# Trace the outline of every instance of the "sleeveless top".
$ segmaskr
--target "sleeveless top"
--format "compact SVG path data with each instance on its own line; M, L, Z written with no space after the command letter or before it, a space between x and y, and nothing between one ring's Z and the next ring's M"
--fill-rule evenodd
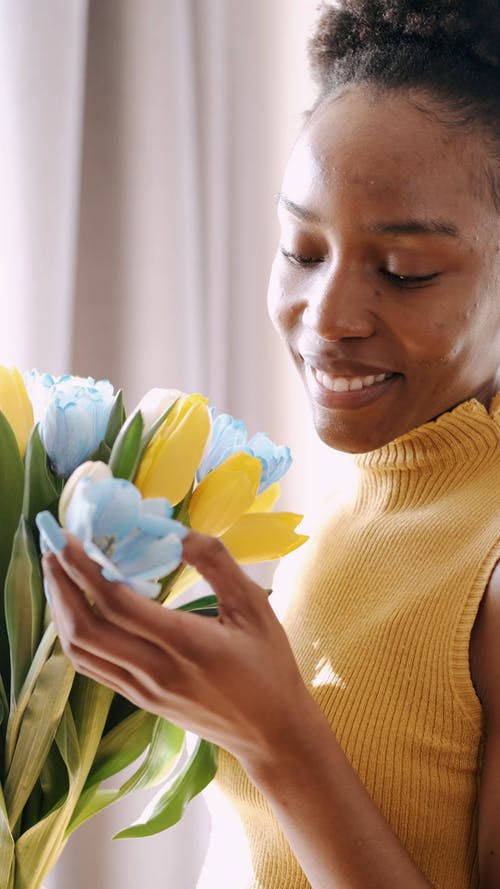
M411 856L436 889L472 889L479 886L477 851L477 807L482 745L482 710L469 673L469 641L478 608L500 554L500 394L489 411L474 399L373 452L357 457L359 475L357 491L325 520L305 547L285 628L306 685L326 717L351 764ZM218 780L238 809L248 836L255 876L252 889L306 889L309 885L266 802L231 755L221 751Z

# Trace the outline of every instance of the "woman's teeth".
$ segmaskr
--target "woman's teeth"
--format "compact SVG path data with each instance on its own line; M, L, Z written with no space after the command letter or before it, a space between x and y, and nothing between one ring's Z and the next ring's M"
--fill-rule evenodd
M317 381L325 388L334 392L343 392L361 390L372 386L376 383L381 383L393 375L390 373L382 373L378 375L371 375L364 377L354 377L350 378L339 376L331 376L318 370L314 371Z

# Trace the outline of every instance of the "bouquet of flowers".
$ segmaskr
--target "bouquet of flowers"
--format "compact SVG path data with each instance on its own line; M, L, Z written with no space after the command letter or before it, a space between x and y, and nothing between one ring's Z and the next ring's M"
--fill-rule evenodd
M216 772L217 752L213 744L186 734L164 719L141 710L108 689L76 673L60 647L45 598L40 559L51 538L43 530L55 520L80 538L88 555L99 563L106 579L121 581L165 606L215 615L218 601L210 594L178 606L178 595L197 579L196 571L182 563L182 538L188 527L220 537L238 562L248 563L277 558L299 546L306 538L294 532L302 516L271 511L279 494L278 480L291 464L289 448L276 446L262 433L249 439L243 423L226 414L215 416L202 395L152 389L126 419L121 392L115 393L109 382L69 376L55 377L0 367L0 587L4 603L0 611L0 889L36 889L55 864L70 834L92 815L134 790L159 785L158 793L135 823L118 833L119 837L145 836L166 829L180 819L188 802L210 782ZM132 774L114 789L102 783L132 766Z

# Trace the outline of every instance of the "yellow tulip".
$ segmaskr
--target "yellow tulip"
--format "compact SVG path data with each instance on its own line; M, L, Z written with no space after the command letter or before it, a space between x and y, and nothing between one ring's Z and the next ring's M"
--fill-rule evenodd
M296 549L309 539L308 536L295 533L296 528L304 516L286 512L268 513L254 513L246 512L220 538L237 562L241 564L249 564L277 559ZM167 606L171 606L186 590L200 579L200 574L191 566L187 566L183 573L173 584L166 601Z
M196 530L214 536L222 535L250 508L256 497L262 472L262 465L259 459L242 452L235 452L205 476L193 493L189 506L189 516L191 527Z
M273 507L279 498L281 491L279 483L275 482L258 495L250 507L247 511L249 513L260 513L269 512Z
M17 368L0 367L0 410L5 416L11 426L17 441L21 454L24 455L29 435L34 424L33 409L26 390L22 375Z
M304 516L293 513L278 512L274 513L247 513L239 518L226 533L222 535L221 539L238 563L245 564L276 559L294 550L307 540L308 536L295 533L295 529Z
M135 482L143 497L166 497L173 506L179 503L189 491L204 451L211 427L210 417L207 405L207 399L198 394L191 394L178 399L165 421L153 437L143 456Z
M142 398L133 412L140 411L144 422L144 432L147 433L160 418L173 404L179 398L185 397L186 394L177 389L152 388Z
M169 590L164 603L167 607L170 607L174 601L178 599L180 595L201 579L201 576L197 570L191 566L187 566L177 579L173 583Z

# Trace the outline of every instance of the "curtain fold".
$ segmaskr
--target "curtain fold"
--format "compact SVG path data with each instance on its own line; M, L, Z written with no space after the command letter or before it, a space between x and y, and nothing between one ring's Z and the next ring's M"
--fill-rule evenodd
M285 157L311 95L304 48L317 0L0 0L0 139L2 194L0 205L0 363L107 378L123 389L128 410L152 385L204 391L216 407L242 417L251 432L261 430L293 447L296 463L284 487L283 507L302 511L314 504L313 487L324 490L323 474L333 477L331 454L314 440L303 393L268 321L265 302L267 280L277 235L273 195L278 191ZM195 889L209 840L222 860L206 870L202 889L242 889L244 852L228 819L210 841L210 815L203 800L195 799L182 823L164 835L146 840L110 842L112 834L139 815L144 798L125 801L87 824L72 838L46 888L147 889Z
M87 14L87 0L42 0L36 4L28 0L0 0L0 141L2 198L0 202L0 350L3 364L16 363L23 367L51 367L59 373L71 363L71 336L80 185Z

